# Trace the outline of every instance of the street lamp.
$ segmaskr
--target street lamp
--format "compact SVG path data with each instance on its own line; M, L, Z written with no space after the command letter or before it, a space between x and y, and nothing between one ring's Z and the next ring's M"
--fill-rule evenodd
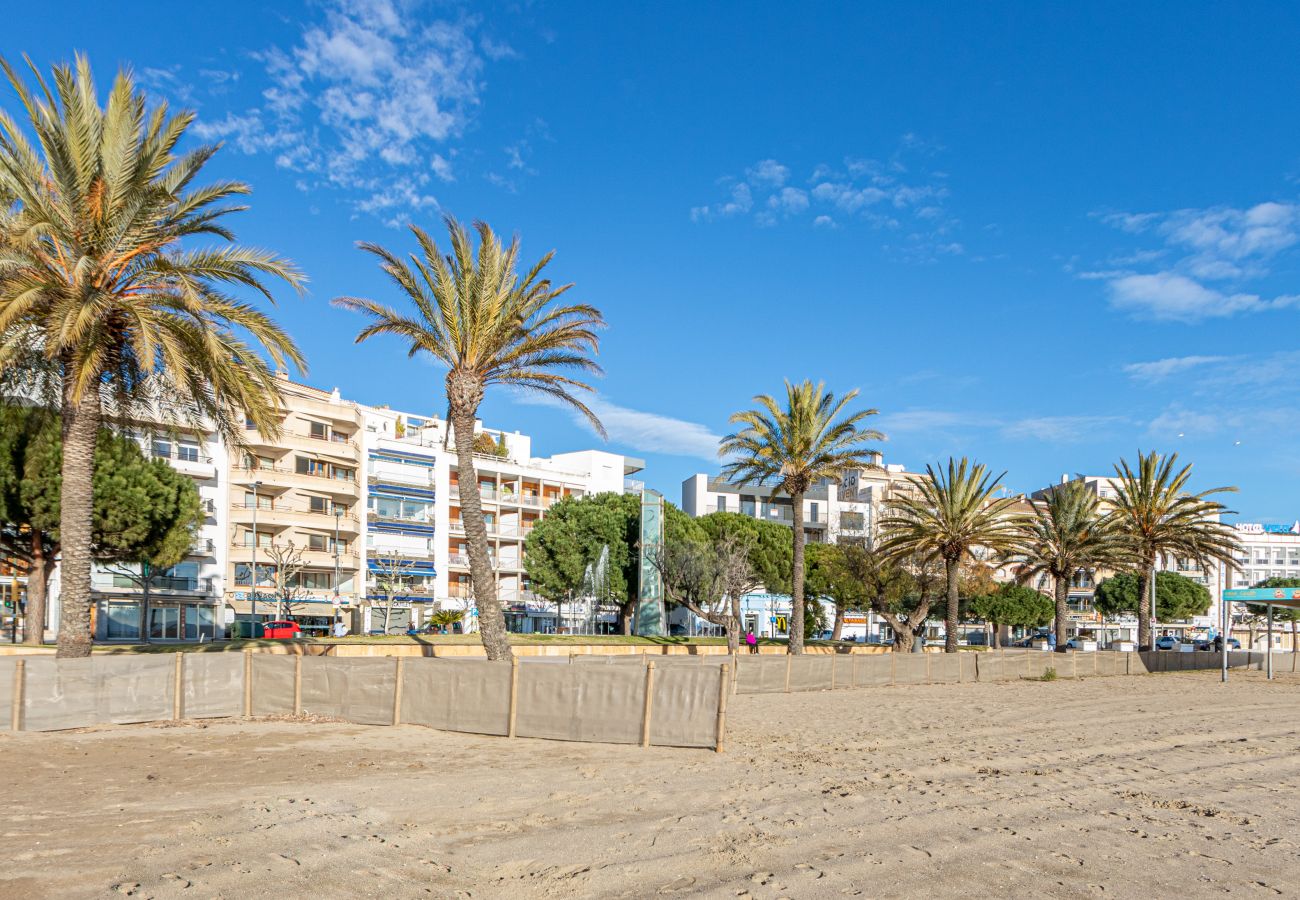
M251 607L250 618L252 623L249 636L256 637L255 629L257 612L256 608L257 598L257 553L259 537L257 526L257 511L259 503L259 492L262 482L259 480L252 483L253 493L252 532L253 532L251 577Z
M336 620L341 619L339 585L340 579L339 533L341 517L343 510L341 506L335 503L334 508L335 523L334 534L334 569L333 592L333 604Z

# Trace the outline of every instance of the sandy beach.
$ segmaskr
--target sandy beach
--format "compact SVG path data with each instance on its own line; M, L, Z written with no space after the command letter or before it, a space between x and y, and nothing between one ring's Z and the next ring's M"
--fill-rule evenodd
M727 753L473 737L408 726L390 728L321 722L217 721L0 737L5 787L3 897L640 897L655 895L767 898L861 896L1287 896L1300 886L1300 678L1237 673L1225 688L1213 672L1180 675L865 689L852 692L733 696Z

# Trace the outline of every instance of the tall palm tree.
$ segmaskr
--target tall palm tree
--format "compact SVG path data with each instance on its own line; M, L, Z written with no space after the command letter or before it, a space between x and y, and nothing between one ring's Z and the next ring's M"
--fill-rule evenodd
M1232 511L1209 497L1217 494L1237 491L1235 487L1218 487L1196 493L1187 490L1193 466L1188 465L1176 470L1177 454L1162 455L1154 451L1144 455L1139 451L1136 471L1123 459L1114 467L1116 475L1112 482L1116 495L1109 516L1125 545L1139 580L1138 643L1141 648L1148 649L1152 646L1151 575L1161 556L1182 557L1207 568L1216 560L1235 567L1234 557L1238 545L1233 530L1219 519Z
M772 483L775 494L784 493L790 497L793 511L792 607L788 653L802 654L804 643L804 496L819 480L839 478L849 470L866 465L871 449L861 446L867 442L884 440L883 433L861 427L865 420L879 411L871 408L840 417L846 406L858 396L858 390L851 390L838 399L820 382L814 385L810 380L795 385L787 380L784 408L770 394L753 397L761 408L737 412L729 420L742 427L721 442L718 455L734 459L723 467L723 474L741 486L758 483Z
M1018 574L1025 579L1046 575L1053 578L1055 606L1054 625L1057 651L1065 653L1067 639L1065 634L1070 581L1077 571L1105 565L1112 568L1119 568L1123 547L1112 519L1102 516L1099 497L1081 481L1071 481L1052 490L1046 499L1033 504L1033 514L1023 522L1023 546L1018 555Z
M106 413L126 419L140 404L156 415L164 408L191 421L207 419L230 441L240 444L245 415L264 433L278 434L280 397L275 377L262 352L278 367L289 360L303 368L303 358L291 339L260 310L228 292L242 288L272 299L263 279L274 276L300 289L304 279L290 263L267 252L236 245L224 218L246 207L227 202L250 191L239 182L193 183L218 148L206 145L178 154L177 147L194 117L190 112L171 114L164 103L150 107L128 71L119 72L102 108L88 60L78 55L74 67L56 65L51 84L30 64L37 86L31 90L5 60L0 62L26 113L26 130L0 110L0 195L13 198L0 271L0 369L17 368L35 347L54 373L64 435L60 537L62 546L62 607L59 655L80 657L90 653L91 491L95 438ZM226 243L196 249L190 242L195 237L219 238Z
M415 308L413 317L368 299L341 297L333 302L372 319L355 339L359 343L377 335L394 335L408 344L408 356L426 353L447 368L445 383L449 419L454 430L463 518L468 545L472 584L482 642L489 660L510 659L511 653L492 569L474 459L474 431L478 408L489 385L500 385L553 398L583 414L603 437L605 432L596 416L573 392L594 389L568 372L601 373L591 356L599 349L596 330L605 324L600 312L590 305L555 303L572 285L555 286L540 274L554 254L548 253L521 277L516 270L519 254L518 238L506 247L486 224L475 223L479 242L476 252L469 232L454 219L447 217L451 253L444 255L426 231L410 225L421 251L405 261L378 244L364 243L359 246L379 259L381 268Z
M947 598L945 652L958 652L959 582L963 559L978 560L977 551L981 549L1006 556L1020 548L1022 516L1013 511L1018 500L993 496L1001 487L1002 474L993 479L984 464L972 463L964 457L959 461L949 458L945 472L928 465L926 476L908 479L913 489L889 499L879 525L884 537L880 550L897 559L913 557L942 560L945 569Z

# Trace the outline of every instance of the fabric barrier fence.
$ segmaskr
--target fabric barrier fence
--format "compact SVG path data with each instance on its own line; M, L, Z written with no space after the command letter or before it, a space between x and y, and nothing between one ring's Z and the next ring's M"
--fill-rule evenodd
M36 731L68 729L99 724L123 724L172 719L175 696L175 665L170 653L154 656L128 657L106 657L58 660L51 657L26 657L22 719L24 729Z
M715 746L718 738L719 673L720 665L694 666L674 665L655 673L649 735L649 744L660 746L709 748Z
M406 661L403 674L401 722L450 731L504 736L508 734L511 684L511 666L506 663L481 660L442 660L426 658L413 658Z
M291 715L295 713L294 702L295 668L299 657L257 653L251 655L252 664L251 668L252 676L251 692L252 698L252 714L256 716Z
M185 718L206 718L240 716L243 710L244 678L244 659L241 653L209 652L183 654L182 685L183 692L181 715Z
M647 677L644 667L616 666L603 667L599 670L585 666L555 666L521 661L518 672L516 732L517 736L608 743L640 743Z
M752 656L743 655L736 660L737 680L737 693L767 693L782 692L786 690L786 673L790 670L788 661L792 657Z
M12 657L0 658L0 730L11 730L13 722L13 695L16 666L16 659Z
M389 725L393 723L396 676L395 658L300 657L300 713L331 717L360 724Z

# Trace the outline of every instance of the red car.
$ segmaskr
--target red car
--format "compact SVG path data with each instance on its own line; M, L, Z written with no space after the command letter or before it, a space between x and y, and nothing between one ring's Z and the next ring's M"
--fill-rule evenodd
M268 639L284 639L289 640L299 638L303 630L296 622L285 620L281 621L269 621L264 624L264 637Z

